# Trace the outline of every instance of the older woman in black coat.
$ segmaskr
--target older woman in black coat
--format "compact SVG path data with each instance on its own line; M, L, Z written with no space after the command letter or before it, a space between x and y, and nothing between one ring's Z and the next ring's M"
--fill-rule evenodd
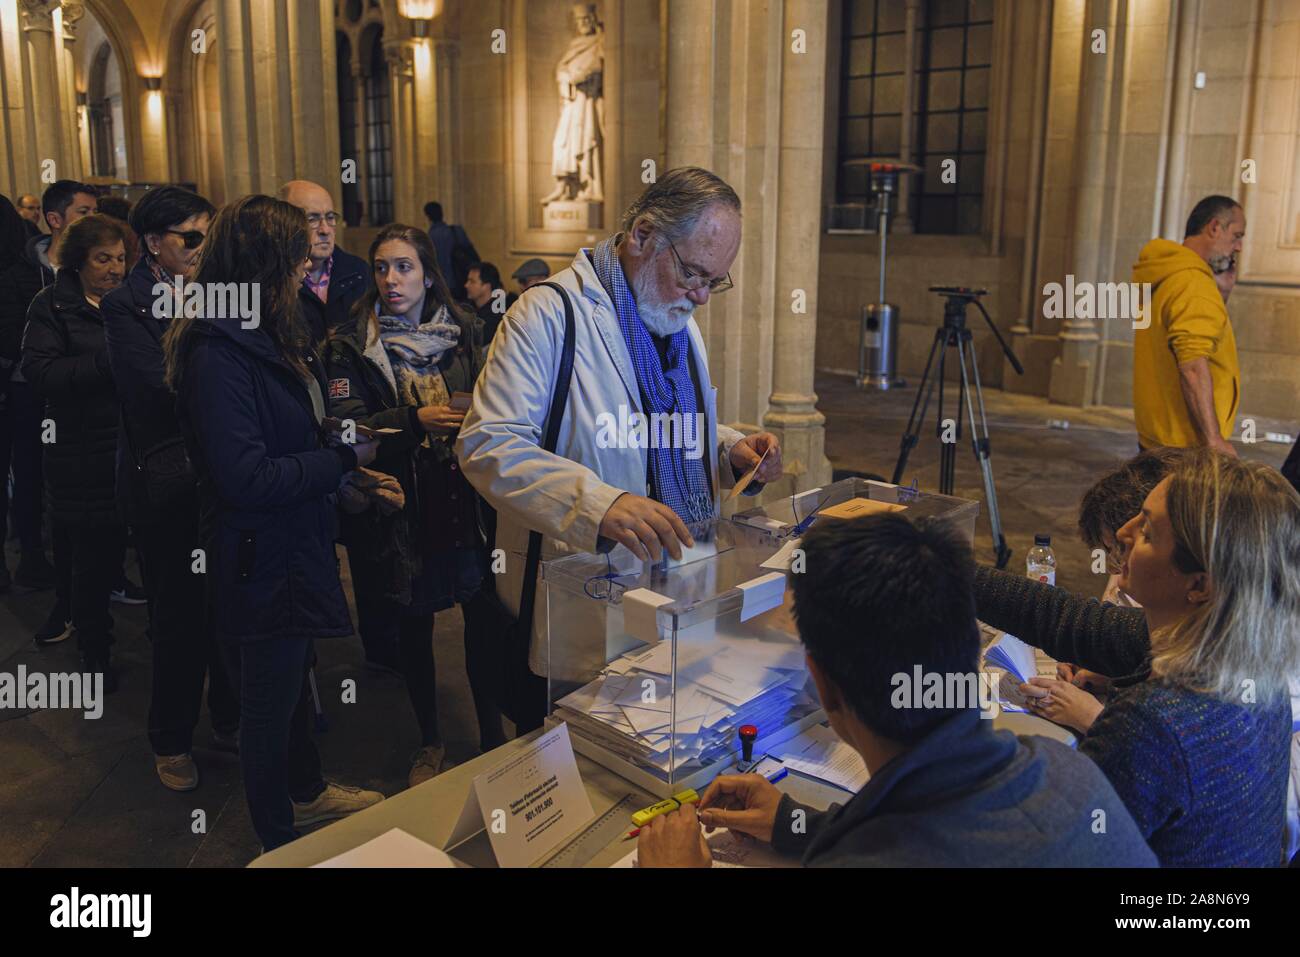
M130 226L139 237L141 256L120 287L104 298L103 311L109 359L116 382L122 417L118 436L117 499L125 521L132 527L148 593L153 674L148 726L157 774L165 787L185 792L198 786L198 768L192 756L193 732L199 718L206 674L215 748L237 752L238 704L205 609L205 571L194 555L200 546L197 480L190 467L175 410L175 397L165 383L162 337L176 310L155 308L170 301L156 292L192 277L214 209L207 199L181 187L164 186L149 190L130 212Z
M30 306L22 345L21 372L45 403L45 484L54 523L70 546L68 593L72 619L87 672L102 673L106 693L117 687L110 659L112 619L109 612L110 594L121 571L126 532L117 511L114 495L118 415L117 400L107 355L100 301L122 282L125 269L124 226L108 217L92 213L65 228L51 254L59 268L56 281L38 294Z

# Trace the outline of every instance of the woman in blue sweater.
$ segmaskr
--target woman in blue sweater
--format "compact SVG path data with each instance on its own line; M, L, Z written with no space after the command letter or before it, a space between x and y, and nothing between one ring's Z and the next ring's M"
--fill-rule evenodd
M1275 469L1198 449L1148 495L1142 510L1118 532L1126 553L1118 586L1143 606L1134 610L1071 596L1060 589L986 568L977 570L976 595L979 618L1063 659L1116 678L1116 693L1091 724L1078 747L1103 769L1163 866L1273 866L1282 864L1291 724L1288 680L1300 663L1300 496Z

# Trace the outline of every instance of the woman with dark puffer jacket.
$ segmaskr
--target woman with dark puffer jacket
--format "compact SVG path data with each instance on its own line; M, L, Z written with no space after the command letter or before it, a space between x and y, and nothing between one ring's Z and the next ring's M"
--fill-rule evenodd
M106 349L101 300L122 282L125 271L124 225L109 217L91 213L64 228L50 255L59 268L55 282L40 291L30 305L22 346L21 373L46 404L43 427L45 487L55 529L69 547L56 553L60 592L66 594L86 671L103 674L104 690L112 694L118 682L110 660L111 632L110 595L121 569L125 547L125 531L115 503L115 459L118 423L118 405Z

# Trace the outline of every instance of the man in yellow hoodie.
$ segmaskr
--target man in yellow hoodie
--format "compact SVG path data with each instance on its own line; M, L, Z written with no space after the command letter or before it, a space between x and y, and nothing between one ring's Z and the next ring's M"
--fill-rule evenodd
M1236 263L1247 225L1242 207L1229 197L1214 195L1201 200L1189 216L1182 245L1163 239L1152 239L1143 248L1133 270L1134 283L1151 283L1152 294L1146 315L1148 326L1135 330L1133 381L1135 423L1142 448L1208 446L1229 455L1237 455L1230 442L1240 398L1240 374L1234 334L1226 308L1226 297L1235 282Z

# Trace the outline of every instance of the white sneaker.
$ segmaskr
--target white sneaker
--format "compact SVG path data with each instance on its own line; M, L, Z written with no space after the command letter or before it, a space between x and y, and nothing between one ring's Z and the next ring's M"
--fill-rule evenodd
M445 746L425 746L416 751L412 757L412 766L408 776L408 787L413 787L438 775L442 771L445 755Z
M325 821L341 818L357 812L378 803L384 799L384 795L376 791L371 791L327 781L325 790L312 801L304 803L293 802L294 818L294 827L303 827Z
M181 792L192 791L197 787L199 778L197 766L189 753L172 756L155 756L155 767L162 784L171 790Z

